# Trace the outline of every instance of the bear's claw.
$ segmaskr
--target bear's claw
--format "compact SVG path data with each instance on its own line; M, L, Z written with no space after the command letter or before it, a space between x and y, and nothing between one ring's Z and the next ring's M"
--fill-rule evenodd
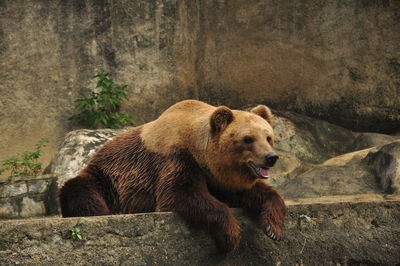
M265 232L267 236L274 240L278 240L281 238L277 236L272 230L271 226L269 225L268 224L265 228Z

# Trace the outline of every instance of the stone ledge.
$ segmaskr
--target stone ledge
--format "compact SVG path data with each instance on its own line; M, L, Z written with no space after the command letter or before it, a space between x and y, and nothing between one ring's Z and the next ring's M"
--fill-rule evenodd
M263 235L249 218L245 217L239 209L234 211L242 227L243 232L240 247L234 252L225 256L217 253L213 240L206 232L189 227L180 217L171 213L156 213L95 217L85 217L81 230L84 241L68 239L68 229L76 224L79 218L56 218L2 221L0 225L0 256L4 264L49 265L68 265L72 263L79 265L107 265L111 264L136 265L286 265L300 264L309 265L377 265L396 265L400 260L400 201L391 201L323 203L319 204L298 204L289 206L289 211L285 224L285 233L282 241L275 242Z

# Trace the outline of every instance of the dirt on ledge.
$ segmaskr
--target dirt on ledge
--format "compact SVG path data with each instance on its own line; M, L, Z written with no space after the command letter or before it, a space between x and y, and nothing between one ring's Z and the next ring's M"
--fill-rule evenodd
M233 265L396 265L400 260L400 200L382 200L376 199L375 201L319 203L306 204L298 202L289 206L289 210L285 223L285 231L283 240L275 242L266 237L249 218L245 217L240 210L235 210L235 214L242 226L242 240L238 249L227 255L218 254L213 241L207 233L190 227L179 217L171 213L155 213L81 218L85 223L79 226L84 240L72 240L70 230L77 222L79 218L55 218L1 221L0 226L0 257L3 265L23 264L28 265L68 265L72 263L80 265Z

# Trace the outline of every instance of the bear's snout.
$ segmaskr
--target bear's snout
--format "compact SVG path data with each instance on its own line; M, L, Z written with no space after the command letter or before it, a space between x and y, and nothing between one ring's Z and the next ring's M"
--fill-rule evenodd
M271 167L275 165L276 162L279 158L278 154L274 152L271 152L266 155L265 156L264 161L265 159L265 164L267 167Z

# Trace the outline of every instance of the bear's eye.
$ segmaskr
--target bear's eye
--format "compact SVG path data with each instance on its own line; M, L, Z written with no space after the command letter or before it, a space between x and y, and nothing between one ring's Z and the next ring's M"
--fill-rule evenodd
M254 141L254 139L253 138L249 136L245 136L243 139L243 142L247 144L253 143Z
M267 142L271 144L272 144L272 139L269 135L267 138Z

